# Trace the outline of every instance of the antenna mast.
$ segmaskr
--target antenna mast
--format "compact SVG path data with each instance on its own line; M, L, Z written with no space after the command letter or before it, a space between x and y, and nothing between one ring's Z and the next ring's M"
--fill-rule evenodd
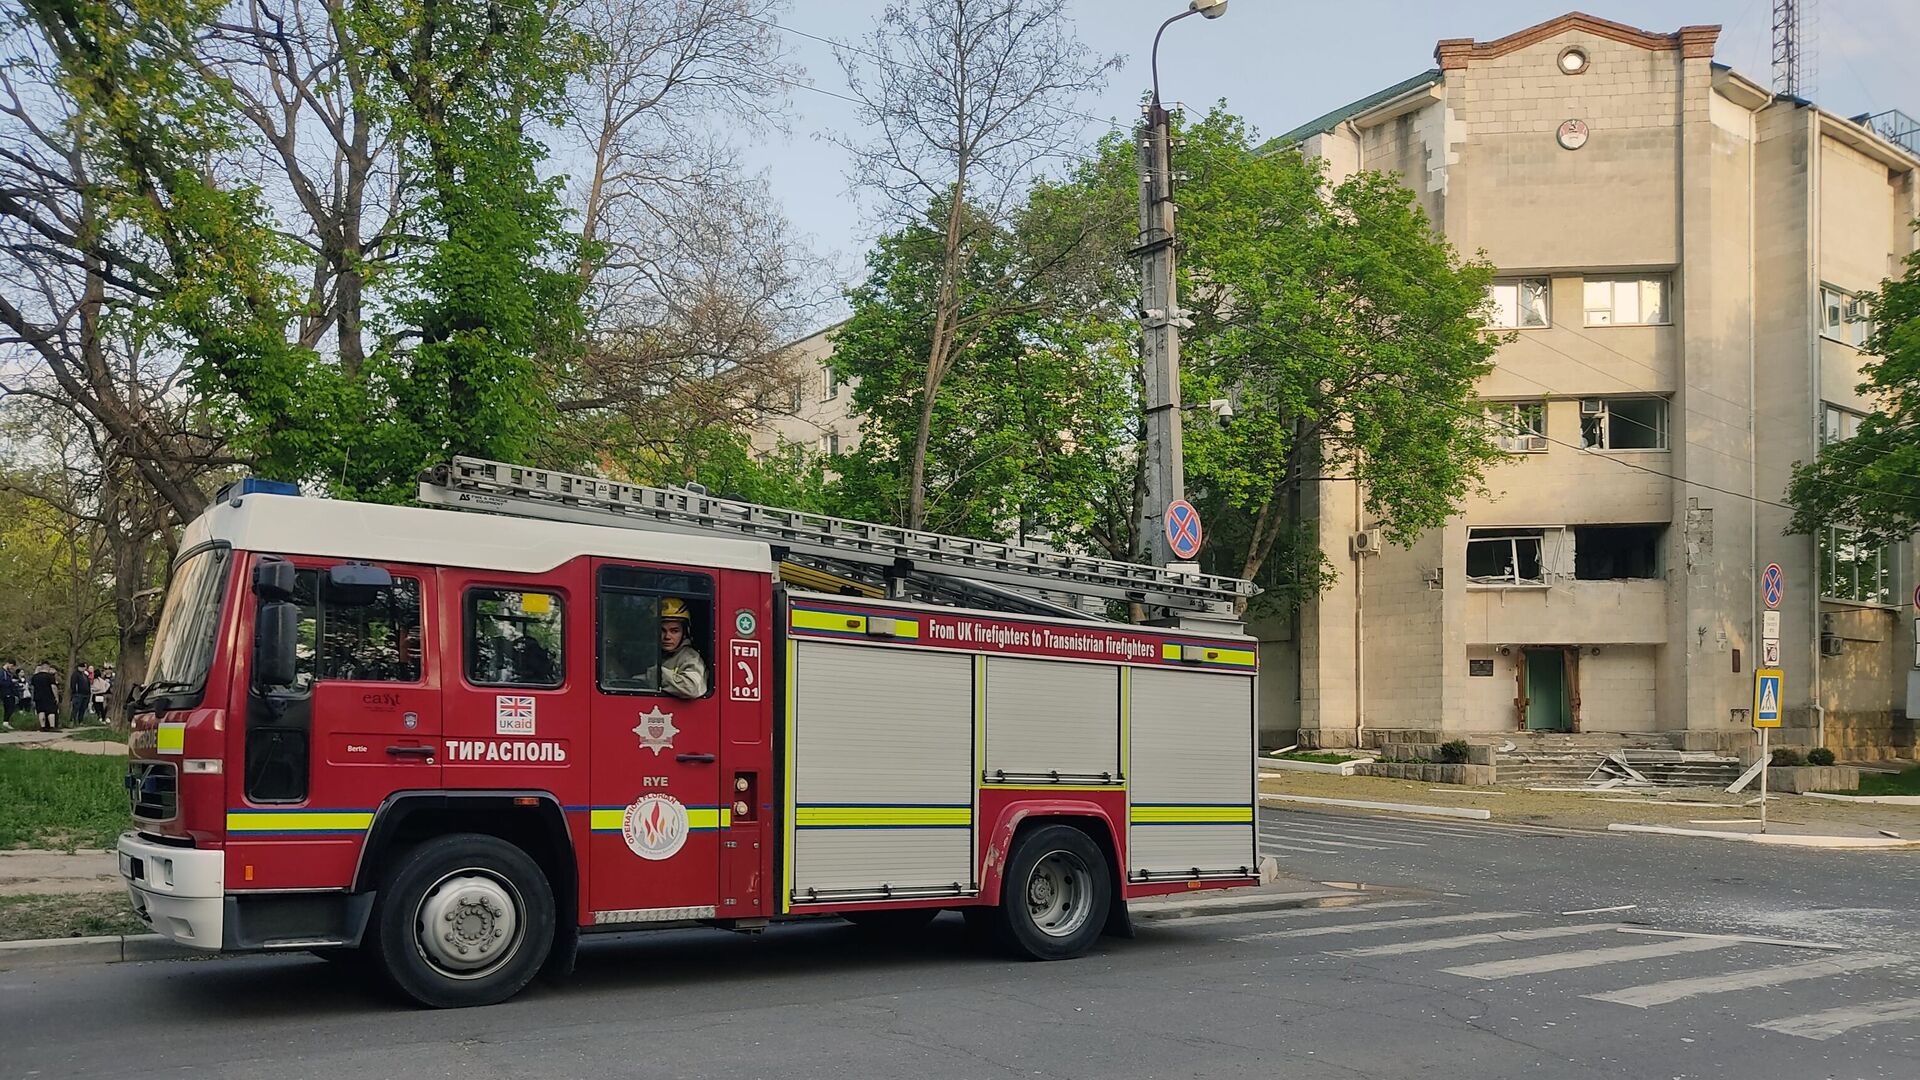
M1814 92L1815 60L1812 40L1814 28L1814 0L1773 0L1772 46L1773 87L1776 92L1807 98Z

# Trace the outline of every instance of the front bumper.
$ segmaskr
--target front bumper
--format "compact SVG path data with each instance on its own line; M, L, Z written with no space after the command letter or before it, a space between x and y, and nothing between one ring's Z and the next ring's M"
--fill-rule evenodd
M128 886L134 912L156 932L182 945L211 950L222 948L225 905L224 880L225 852L178 847L151 842L132 832L122 833L116 848L120 873Z

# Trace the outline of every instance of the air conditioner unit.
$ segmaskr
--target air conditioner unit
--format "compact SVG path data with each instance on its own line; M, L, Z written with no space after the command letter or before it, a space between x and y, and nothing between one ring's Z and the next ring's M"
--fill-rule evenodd
M1350 551L1356 555L1374 555L1380 552L1382 544L1382 535L1380 529L1369 529L1359 531L1353 534L1350 541Z
M1844 639L1841 635L1833 633L1822 633L1820 637L1820 652L1823 657L1840 657L1844 651Z
M1845 320L1851 322L1865 321L1869 318L1867 301L1863 298L1851 298L1845 302Z
M1596 416L1602 413L1602 401L1598 399L1582 399L1580 403L1580 412L1582 416Z

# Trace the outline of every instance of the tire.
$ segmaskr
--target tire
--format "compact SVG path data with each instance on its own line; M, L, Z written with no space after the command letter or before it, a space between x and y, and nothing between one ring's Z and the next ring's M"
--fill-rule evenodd
M939 908L917 908L847 913L842 916L866 934L878 939L890 941L903 941L915 938L930 925L940 912Z
M401 856L384 878L374 919L376 953L390 981L402 993L423 1006L449 1008L496 1004L517 994L540 970L551 950L556 925L552 888L540 868L523 850L495 837L478 834L453 834L425 842ZM422 932L428 925L439 928L433 935Z
M1012 954L1038 960L1068 959L1085 953L1099 938L1107 921L1112 901L1110 871L1105 855L1087 834L1070 825L1045 825L1021 836L1007 865L994 922L995 936L1001 947Z

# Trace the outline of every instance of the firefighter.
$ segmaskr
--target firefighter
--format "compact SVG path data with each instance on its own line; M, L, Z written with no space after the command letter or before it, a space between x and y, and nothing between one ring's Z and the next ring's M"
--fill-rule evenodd
M699 652L690 642L691 614L686 601L676 597L667 597L661 601L659 615L661 641L660 645L661 657L654 685L674 696L688 699L704 697L708 690L708 672L706 664Z

